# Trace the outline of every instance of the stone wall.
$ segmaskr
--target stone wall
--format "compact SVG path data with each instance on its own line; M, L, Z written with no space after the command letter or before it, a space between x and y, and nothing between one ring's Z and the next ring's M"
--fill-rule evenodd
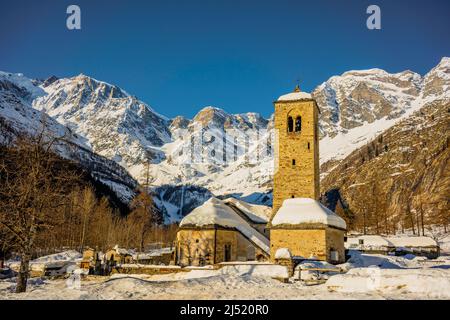
M238 235L236 231L232 230L217 230L216 247L216 256L215 263L219 263L225 261L225 257L224 255L225 251L224 248L227 244L231 245L231 257L230 261L237 261L237 258L242 248L239 248L238 243Z
M284 200L293 197L298 198L302 197L318 199L319 195L319 165L318 122L318 109L314 100L302 100L300 101L279 101L275 102L275 124L276 132L275 159L275 167L273 197L273 208L272 217L278 210ZM288 117L292 116L295 129L295 120L297 116L301 116L302 124L300 132L288 132Z
M195 266L204 265L210 265L225 261L225 245L230 245L231 249L230 261L244 261L263 260L267 260L267 256L263 251L256 247L238 231L231 229L218 228L216 229L213 228L209 229L180 229L177 234L177 264L184 266L191 265Z
M162 253L162 254L149 257L140 258L137 260L132 261L139 264L158 265L162 265L160 264L166 265L170 265L170 264L172 260L172 253Z
M195 265L193 266L212 264L214 263L214 249L215 229L180 229L177 234L177 264L184 266L187 265Z
M331 263L341 263L345 262L345 256L344 235L344 231L333 228L327 228L326 231L326 236L327 256L327 260ZM334 261L331 256L331 251L334 250L338 252L338 260Z
M270 252L271 260L274 261L274 257L277 250L281 248L288 248L291 252L292 256L301 256L307 258L314 256L322 260L327 260L326 245L326 229L320 229L302 230L298 229L271 229L271 243Z
M288 248L293 256L300 256L306 258L313 256L317 257L320 260L327 261L331 263L341 263L345 262L344 231L338 229L322 226L322 228L319 227L310 229L280 228L271 229L270 234L271 232L271 261L275 261L274 257L276 252L280 248ZM331 255L331 251L337 251L338 255L338 260L334 261Z
M190 270L179 268L175 268L172 266L162 267L153 265L145 265L131 264L129 265L122 265L115 267L111 270L111 274L117 274L115 273L126 274L145 274L147 275L166 274L182 272L189 272Z

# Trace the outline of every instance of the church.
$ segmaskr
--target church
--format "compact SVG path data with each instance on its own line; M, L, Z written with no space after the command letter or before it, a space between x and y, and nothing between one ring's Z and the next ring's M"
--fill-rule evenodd
M184 217L181 222L176 240L175 263L182 266L200 266L232 261L264 261L279 262L280 258L293 260L314 259L337 264L345 261L344 235L346 230L345 221L318 201L320 192L318 117L320 111L316 102L311 94L301 91L297 85L293 92L281 96L274 102L275 110L275 146L273 192L273 204L272 209L265 206L250 204L234 198L218 199L213 197Z

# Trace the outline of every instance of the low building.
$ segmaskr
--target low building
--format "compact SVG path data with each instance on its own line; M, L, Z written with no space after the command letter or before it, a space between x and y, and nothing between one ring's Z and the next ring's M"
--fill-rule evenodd
M102 272L102 267L104 256L104 254L100 251L95 251L97 250L90 248L88 248L83 251L82 259L79 263L79 267L82 269L89 270L89 274L101 274Z
M121 248L119 248L117 244L113 249L108 250L105 254L105 262L110 265L113 266L119 264L129 264L133 262L132 255L133 254L131 251Z
M149 265L168 265L172 262L174 252L174 248L167 247L169 248L154 249L147 252L141 253L137 253L133 254L132 258L134 263L138 264Z
M81 254L74 250L66 251L49 255L40 257L29 262L29 267L30 277L57 276L61 276L65 275L69 267L75 267L77 263L81 258ZM19 272L20 266L20 261L16 261L9 264L9 268L16 272Z
M349 236L346 238L345 245L346 249L350 249L357 250L361 252L372 254L384 254L386 255L395 252L395 248L393 244L384 237L377 235L362 235L357 237L353 236Z
M256 220L257 215L249 219L252 205L248 205L247 209L242 210L242 203L231 201L222 200L212 197L202 205L195 209L180 222L180 228L177 234L176 243L176 255L175 259L177 264L184 266L188 265L197 266L216 264L221 262L238 261L268 260L269 256L269 240L265 234L263 229L268 220L262 216L259 216L260 222ZM263 224L263 219L266 219Z
M348 237L345 244L346 248L360 251L361 252L375 254L398 255L413 254L419 256L424 256L431 259L436 258L440 255L440 248L437 242L433 238L422 236L389 236L391 237L376 235L360 235L356 236Z
M416 237L397 237L389 237L386 239L394 245L396 254L397 255L413 254L417 256L424 256L433 259L439 257L440 253L440 248L438 243L433 239L429 237L422 236Z
M308 198L291 198L284 201L282 205L273 218L270 224L270 255L272 261L276 261L276 254L280 248L284 248L289 249L293 259L304 259L304 258L321 260L333 263L341 263L345 261L344 234L346 230L346 224L344 220L316 200Z

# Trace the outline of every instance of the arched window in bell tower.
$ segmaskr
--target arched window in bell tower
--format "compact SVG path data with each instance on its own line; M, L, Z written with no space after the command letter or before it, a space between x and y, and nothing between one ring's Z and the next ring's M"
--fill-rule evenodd
M297 116L296 118L295 125L295 132L300 132L301 130L302 123L301 116Z
M294 126L293 119L290 115L288 118L288 132L293 132Z

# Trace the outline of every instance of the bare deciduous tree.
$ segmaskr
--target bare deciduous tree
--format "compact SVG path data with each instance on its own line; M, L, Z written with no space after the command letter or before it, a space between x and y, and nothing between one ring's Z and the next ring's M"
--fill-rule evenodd
M23 137L16 140L12 149L10 148L2 159L0 175L2 187L0 191L0 225L9 232L13 239L21 260L20 269L18 274L16 292L26 292L26 286L29 275L29 264L39 231L51 229L58 222L59 218L55 213L66 197L67 187L70 183L74 183L78 178L78 173L67 168L63 175L61 170L65 165L64 161L52 152L52 147L57 143L57 139L48 137L44 129L34 137Z
M151 197L145 190L141 190L137 196L133 200L131 205L132 207L132 211L129 216L128 220L134 227L137 233L139 247L139 251L143 251L145 246L145 242L146 236L151 230L153 225L158 224L158 218L155 212L155 208Z

